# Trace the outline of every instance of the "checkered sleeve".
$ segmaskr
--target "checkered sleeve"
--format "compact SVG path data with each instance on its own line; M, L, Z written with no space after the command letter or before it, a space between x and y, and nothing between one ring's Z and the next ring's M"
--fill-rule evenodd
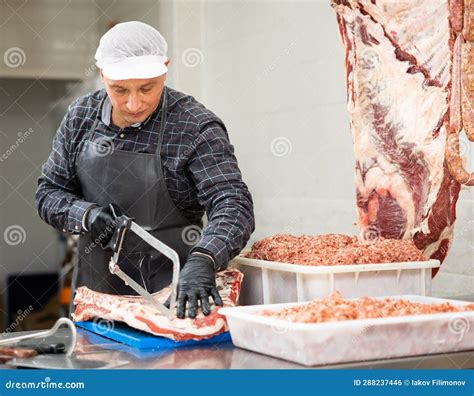
M83 215L92 204L84 200L80 195L80 188L75 171L74 160L71 149L73 142L73 135L74 129L70 121L73 118L74 108L71 106L62 121L53 141L52 151L47 161L43 166L41 175L38 181L38 186L36 194L36 204L39 216L47 223L60 231L73 233L77 234L83 231L82 222Z
M230 260L234 257L243 249L255 227L252 197L246 185L243 181L233 149L224 126L218 122L212 121L201 127L201 132L195 143L195 150L189 160L189 168L191 176L198 191L198 199L200 204L206 208L208 223L203 231L201 239L193 250L201 250L209 253L214 257L217 271L225 268Z

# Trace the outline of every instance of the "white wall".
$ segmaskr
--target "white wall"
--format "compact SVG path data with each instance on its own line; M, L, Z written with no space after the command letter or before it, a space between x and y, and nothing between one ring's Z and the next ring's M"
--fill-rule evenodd
M193 93L226 122L244 177L254 197L257 223L251 242L275 233L316 234L334 232L356 234L355 220L354 161L345 94L343 51L336 22L336 17L329 0L305 1L258 1L225 0L221 1L177 1L172 4L165 2L162 7L172 11L174 26L179 32L179 45L174 48L175 67L177 58L180 63L175 87ZM474 237L473 190L464 190L458 204L458 220L453 248L434 282L434 293L438 295L460 295L474 292L473 261ZM187 48L194 48L201 61L187 67L183 56ZM194 81L186 80L186 74L192 74ZM163 31L165 36L176 31ZM197 45L197 33L201 37ZM474 157L474 148L469 152Z
M78 79L84 77L84 71L90 66L90 54L94 52L97 33L96 28L99 11L94 0L77 0L73 1L55 0L41 0L29 1L5 0L0 3L0 53L2 57L0 64L0 76L12 78L71 79Z
M314 234L330 232L354 233L354 194L351 140L345 100L344 74L343 64L333 12L328 2L248 2L226 1L221 3L209 2L207 9L206 31L204 52L205 72L204 97L207 104L226 120L244 173L255 199L257 226L253 240L278 232L309 233Z

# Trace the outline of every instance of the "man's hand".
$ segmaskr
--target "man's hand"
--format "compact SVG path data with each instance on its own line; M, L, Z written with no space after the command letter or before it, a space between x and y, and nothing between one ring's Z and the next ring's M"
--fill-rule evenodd
M103 248L109 241L113 235L117 224L116 219L123 214L122 210L115 204L111 204L108 206L99 206L91 208L86 219L86 226L91 238L93 242L97 243Z
M188 316L195 319L199 301L204 315L209 315L211 311L208 297L212 296L216 305L222 306L223 302L217 290L214 267L212 259L204 255L193 253L192 252L180 273L178 287L177 310L177 317L181 319L185 317L186 303L188 304Z

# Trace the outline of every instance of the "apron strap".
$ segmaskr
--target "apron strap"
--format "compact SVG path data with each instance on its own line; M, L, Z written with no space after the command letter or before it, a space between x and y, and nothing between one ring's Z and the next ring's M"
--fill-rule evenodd
M163 101L161 109L161 120L158 139L157 145L157 149L156 153L157 155L160 159L159 164L160 164L160 168L162 167L161 160L161 150L167 119L167 90L165 85L163 93Z
M102 110L105 100L107 97L107 93L105 92L104 96L101 100L96 112L95 112L94 116L94 120L92 125L87 131L83 138L83 142L90 140L91 136L93 136L94 133L99 121L99 115Z

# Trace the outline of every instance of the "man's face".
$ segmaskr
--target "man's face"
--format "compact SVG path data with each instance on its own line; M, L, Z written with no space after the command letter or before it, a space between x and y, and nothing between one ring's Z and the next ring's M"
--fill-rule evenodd
M101 71L101 76L107 93L113 106L112 117L113 123L122 128L143 121L155 110L159 103L166 79L166 74L158 77L146 79L112 80L104 76Z

